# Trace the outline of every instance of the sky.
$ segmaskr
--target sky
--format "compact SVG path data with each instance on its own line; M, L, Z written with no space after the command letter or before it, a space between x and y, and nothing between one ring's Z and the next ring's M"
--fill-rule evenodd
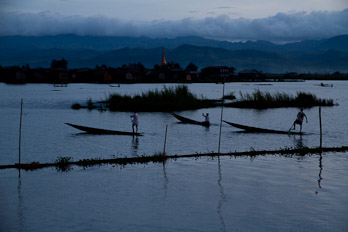
M13 35L28 35L32 36L65 34L123 36L146 36L156 38L161 38L185 36L201 36L207 38L232 41L265 40L282 43L307 39L322 39L344 34L348 34L348 0L213 0L106 0L0 0L0 36Z

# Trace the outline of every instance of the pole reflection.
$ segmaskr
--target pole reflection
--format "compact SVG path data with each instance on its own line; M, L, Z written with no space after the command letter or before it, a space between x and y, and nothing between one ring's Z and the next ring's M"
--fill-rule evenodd
M163 163L163 172L164 180L163 184L164 196L163 198L165 199L167 198L168 182L168 178L166 173L165 160Z
M220 198L218 202L217 211L219 217L220 225L220 231L226 231L226 227L222 213L222 210L223 202L227 201L226 200L226 196L224 192L224 189L222 183L221 166L220 161L220 157L218 157L218 185L220 193Z
M323 159L322 154L323 153L320 153L319 162L319 168L318 181L318 185L319 189L323 188L321 186L321 180L323 179L321 175L322 173L323 168L322 161L322 157ZM320 193L318 192L320 191L316 191L316 194Z
M23 206L23 199L21 191L21 178L19 175L18 180L18 184L17 188L18 198L17 217L18 232L19 231L25 231L24 227L24 223Z

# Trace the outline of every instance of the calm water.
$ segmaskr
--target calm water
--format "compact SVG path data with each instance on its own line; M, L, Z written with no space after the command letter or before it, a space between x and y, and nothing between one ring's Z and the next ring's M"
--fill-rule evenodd
M71 172L61 173L52 168L31 172L23 172L20 179L16 170L0 170L0 231L298 231L348 231L348 153L326 153L321 156L290 157L266 156L250 158L188 159L167 162L165 167L156 164L127 166L123 168L110 166L94 167L85 170L75 167ZM104 158L145 155L150 155L163 150L165 126L168 125L167 154L185 154L218 150L219 123L221 108L180 112L180 114L198 120L203 120L202 113L210 113L213 124L209 129L194 125L179 124L175 118L165 113L139 113L140 131L145 133L144 137L135 138L124 136L102 135L81 135L76 129L65 126L66 122L101 128L131 131L130 112L104 112L69 109L74 102L83 103L89 98L101 100L110 93L116 92L132 94L156 88L161 89L164 85L121 85L120 89L105 85L83 84L72 84L65 88L55 88L51 85L6 85L0 82L0 164L10 164L18 162L18 141L20 97L24 98L22 133L22 162L50 162L61 156L68 156L76 160L87 158ZM323 133L323 146L340 146L348 144L348 123L346 119L348 110L348 82L333 82L333 89L316 86L321 82L307 81L302 83L273 83L269 85L254 83L231 83L226 85L225 92L252 92L256 89L277 92L295 93L301 91L313 93L322 98L333 98L339 106L322 109ZM223 124L221 152L239 151L319 145L319 125L318 108L305 109L309 122L303 125L303 129L309 135L297 136L240 133L239 130ZM259 110L224 108L224 120L247 125L287 130L295 119L298 109L294 108ZM198 95L210 98L220 98L222 93L222 85L210 84L190 84L189 88Z
M139 113L139 131L144 132L145 136L133 139L127 136L103 135L99 136L81 135L79 131L64 124L66 122L94 127L119 130L131 131L130 112L105 112L82 110L75 111L70 108L73 103L85 103L89 97L95 100L102 100L110 93L116 92L129 94L140 93L149 89L164 88L162 84L123 85L119 88L113 88L108 85L82 84L72 84L65 88L56 88L51 85L7 85L0 83L0 109L1 113L0 128L0 150L3 154L0 160L0 164L6 164L18 162L18 140L20 105L20 97L24 98L22 133L22 162L50 162L61 156L69 156L77 160L85 158L109 158L115 156L125 156L152 155L163 150L165 128L168 124L168 133L166 151L170 154L184 154L199 153L218 150L219 130L219 124L221 108L214 108L180 112L180 114L197 120L203 120L202 113L209 112L213 125L208 129L195 125L180 124L174 117L167 113ZM348 106L348 82L333 82L334 88L325 88L317 86L320 82L311 81L300 83L274 83L270 85L265 85L238 83L231 83L226 85L225 93L252 92L257 89L273 92L277 91L295 94L299 91L304 91L316 94L319 98L330 98L335 100L340 106L322 108L323 137L323 146L340 146L348 143L348 122L347 118ZM251 134L239 133L240 130L223 123L221 146L221 152L267 149L277 149L286 147L307 146L318 146L320 141L318 107L305 110L310 123L304 123L303 130L310 134L305 136L294 136L267 134ZM288 130L295 119L298 109L291 108L260 110L224 108L224 120L247 125L268 128ZM187 86L199 96L210 98L219 98L222 94L222 85L212 84L193 84Z

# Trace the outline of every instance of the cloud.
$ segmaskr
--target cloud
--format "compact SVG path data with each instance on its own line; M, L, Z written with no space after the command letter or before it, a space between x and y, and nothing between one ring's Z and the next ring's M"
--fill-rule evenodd
M225 6L222 6L220 7L216 7L216 9L232 9L236 7Z
M271 17L255 19L233 19L226 15L222 15L214 17L208 17L203 19L187 18L179 20L156 20L148 22L140 21L130 21L114 18L109 18L102 16L87 17L77 16L66 16L56 13L49 12L33 13L20 13L16 12L6 13L1 13L0 18L0 35L23 35L32 36L65 34L123 36L146 36L158 38L163 37L194 36L199 36L227 40L267 40L275 42L280 42L295 41L307 39L321 39L343 34L348 34L348 9L340 11L317 11L309 13L303 12L279 13Z

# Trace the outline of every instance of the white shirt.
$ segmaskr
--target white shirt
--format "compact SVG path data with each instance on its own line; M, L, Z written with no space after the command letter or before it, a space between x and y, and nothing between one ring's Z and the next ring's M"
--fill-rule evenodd
M136 113L130 116L132 119L132 123L137 125L138 123L138 114Z
M205 122L210 122L210 120L209 115L203 115L205 118Z

